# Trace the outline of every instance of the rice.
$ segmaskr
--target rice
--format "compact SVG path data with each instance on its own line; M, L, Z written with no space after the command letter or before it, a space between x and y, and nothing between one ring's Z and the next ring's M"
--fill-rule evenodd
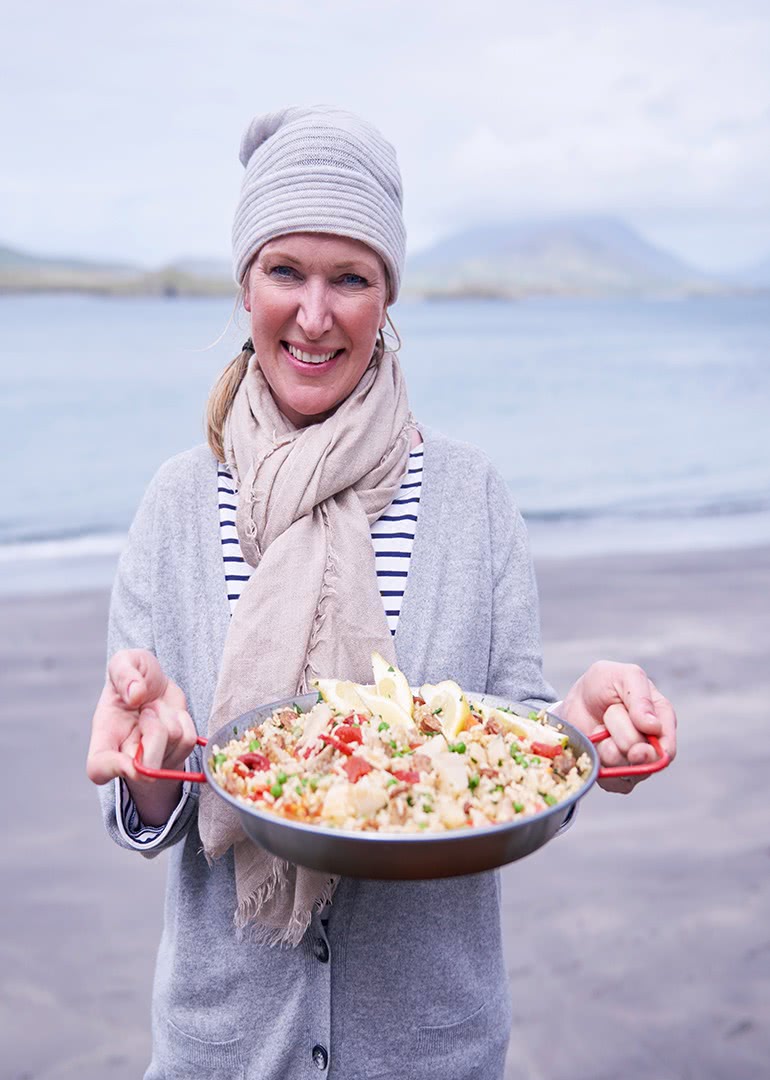
M393 728L364 710L343 715L321 700L306 713L298 707L278 709L271 717L235 735L223 748L213 745L211 763L215 783L244 804L274 812L289 820L354 831L393 833L439 832L519 821L563 801L582 787L592 768L587 753L575 758L565 738L532 713L529 723L470 700L471 720L455 742L450 744L442 732L426 730L437 726L423 705L415 704L412 726Z

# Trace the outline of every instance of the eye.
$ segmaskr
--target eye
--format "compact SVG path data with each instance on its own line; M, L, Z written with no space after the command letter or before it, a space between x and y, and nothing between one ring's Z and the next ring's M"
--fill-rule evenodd
M340 280L343 285L357 287L367 287L369 284L368 280L363 276L353 273L347 273L342 276Z
M269 275L281 280L290 280L296 277L297 273L294 268L284 265L276 265L268 270Z

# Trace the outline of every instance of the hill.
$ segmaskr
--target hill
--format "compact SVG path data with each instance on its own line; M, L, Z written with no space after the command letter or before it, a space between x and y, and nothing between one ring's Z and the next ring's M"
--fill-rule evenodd
M470 294L508 296L557 293L587 295L714 291L721 286L717 280L647 241L626 224L610 217L591 217L483 226L454 233L408 261L405 288L415 294L433 296Z
M72 258L40 256L5 246L0 246L0 292L89 292L111 295L131 295L198 296L231 295L235 290L228 265L222 261L203 259L185 259L155 270L148 270L134 265L118 263L113 264Z

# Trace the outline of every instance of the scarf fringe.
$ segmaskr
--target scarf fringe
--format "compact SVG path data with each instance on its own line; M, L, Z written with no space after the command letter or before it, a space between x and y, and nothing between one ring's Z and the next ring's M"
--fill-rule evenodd
M258 912L262 905L268 903L285 882L291 865L288 861L275 856L270 855L270 871L268 876L256 889L252 894L239 902L234 917L235 926L243 927L256 918ZM236 859L238 854L238 845L234 845L234 851ZM245 840L238 842L247 845L251 843Z
M277 858L270 877L256 892L239 903L234 916L237 941L247 940L253 944L271 947L296 947L300 945L311 921L313 912L322 910L332 900L340 877L330 877L315 898L311 910L293 910L288 923L285 927L277 927L258 921L260 909L286 881L282 876L290 864Z

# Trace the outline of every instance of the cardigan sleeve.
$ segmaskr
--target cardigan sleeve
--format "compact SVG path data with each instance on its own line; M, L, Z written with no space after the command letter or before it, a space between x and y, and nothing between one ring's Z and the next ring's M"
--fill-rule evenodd
M108 658L121 649L145 649L157 655L153 630L153 602L159 516L162 508L163 468L152 480L141 502L129 532L126 544L120 558L111 596L108 627ZM166 822L155 829L142 825L125 784L117 779L98 788L104 824L109 836L120 846L132 850L138 850L149 859L184 837L197 812L197 799L190 797L192 785L184 782L181 798Z
M495 469L490 469L488 485L493 583L492 630L487 692L501 696L506 696L538 708L556 701L556 694L543 676L543 666L537 588L526 527L503 478Z

